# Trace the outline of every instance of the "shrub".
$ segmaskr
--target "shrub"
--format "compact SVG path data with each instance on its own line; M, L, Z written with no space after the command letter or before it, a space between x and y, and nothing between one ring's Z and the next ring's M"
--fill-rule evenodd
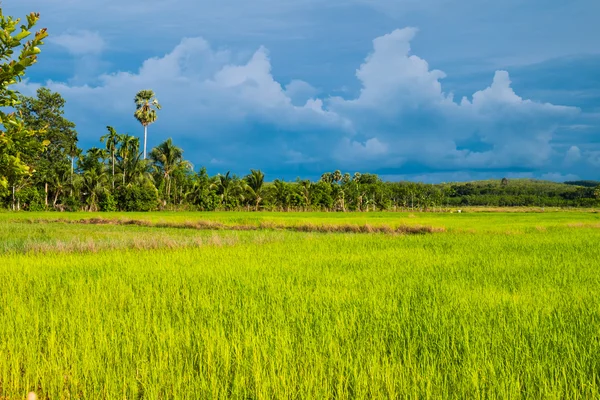
M156 209L159 204L159 198L158 191L151 182L147 182L142 185L133 185L120 188L117 193L117 201L119 209L125 211L151 211Z

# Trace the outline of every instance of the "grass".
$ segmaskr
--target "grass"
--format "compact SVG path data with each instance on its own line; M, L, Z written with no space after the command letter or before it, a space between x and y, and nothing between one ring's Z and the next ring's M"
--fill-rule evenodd
M42 398L145 399L190 398L340 398L533 398L600 398L600 273L600 234L598 213L488 214L289 214L219 213L77 215L43 214L0 214L0 398L21 399L32 389ZM275 226L425 226L445 229L421 235L309 231L305 232L271 228ZM230 226L255 225L257 230L179 228L207 220ZM151 224L85 224L76 221L99 216L108 219L147 221ZM69 217L78 223L38 222L34 220Z

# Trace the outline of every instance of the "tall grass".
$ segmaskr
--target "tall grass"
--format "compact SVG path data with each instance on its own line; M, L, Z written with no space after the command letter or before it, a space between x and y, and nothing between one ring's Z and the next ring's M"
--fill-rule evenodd
M185 245L142 250L106 247L94 253L84 249L38 254L16 245L0 254L0 397L23 399L28 391L35 390L40 398L134 399L199 398L343 398L598 398L600 394L600 275L598 270L600 229L552 225L547 229L534 229L543 223L533 222L529 229L468 232L455 230L431 235L396 235L273 231L219 232L113 225L20 224L5 222L0 227L22 243L53 241L57 236L89 234L94 242L126 240L127 232L142 239L159 235L177 242L203 236L213 238L202 246Z

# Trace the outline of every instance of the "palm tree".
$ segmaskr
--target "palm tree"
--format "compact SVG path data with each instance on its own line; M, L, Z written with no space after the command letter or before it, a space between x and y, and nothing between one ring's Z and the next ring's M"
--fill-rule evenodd
M71 185L73 184L74 166L74 162L75 158L80 157L82 150L77 147L76 142L73 142L69 148L68 149L68 154L70 158L71 164L71 172L70 177ZM71 193L72 195L72 190Z
M310 180L306 179L307 180L302 180L298 179L297 182L300 188L300 194L301 194L303 198L304 204L307 208L311 206L311 196L312 184Z
M190 162L183 160L183 150L172 143L172 139L170 138L152 150L150 157L162 173L166 183L167 199L170 199L171 187L171 178L174 172L178 169L187 169L191 168Z
M333 174L332 177L332 181L335 183L337 183L341 181L342 179L342 175L340 170L336 170Z
M146 159L147 133L147 127L156 121L157 117L157 110L162 109L152 90L141 90L136 95L134 99L136 105L136 109L134 116L142 125L144 128L144 145L143 158Z
M290 199L291 195L289 186L286 182L282 180L276 179L273 183L274 196L276 201L285 211L289 211Z
M332 183L333 181L333 173L327 172L322 174L320 180L327 183Z
M212 183L209 188L211 190L215 190L217 195L219 195L221 200L221 206L225 205L227 207L231 206L235 199L244 199L243 192L248 190L246 182L233 175L232 176L229 171L224 175L218 174L215 178L215 182Z
M123 185L127 184L126 183L126 175L128 171L128 167L131 163L134 158L139 158L140 155L139 150L140 143L139 142L139 138L125 134L121 134L119 138L120 148L119 146L118 154L121 160L121 168L123 176Z
M255 199L255 211L258 211L259 204L262 200L262 193L264 185L264 173L259 170L251 170L251 174L247 175L245 179L248 185L248 190Z
M106 142L106 150L110 153L112 162L112 187L114 190L115 183L114 179L115 171L115 154L117 147L121 137L112 126L107 126L108 133L104 135L100 138L101 142Z

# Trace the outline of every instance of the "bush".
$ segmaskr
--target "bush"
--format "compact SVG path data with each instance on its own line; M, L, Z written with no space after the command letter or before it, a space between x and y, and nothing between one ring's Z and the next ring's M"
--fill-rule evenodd
M78 197L71 195L64 200L63 205L64 205L66 210L68 211L75 212L80 210L82 205L80 200Z
M151 182L147 182L142 185L133 185L122 188L119 189L117 193L117 201L119 209L125 211L151 211L157 209L159 202L159 198L158 191Z
M107 193L103 195L101 199L99 204L100 208L101 211L108 212L113 212L118 210L118 205L117 201L113 196L111 193L107 192Z
M22 210L37 211L41 211L45 210L44 198L38 191L35 187L28 187L22 189L16 193L16 197L20 202Z

